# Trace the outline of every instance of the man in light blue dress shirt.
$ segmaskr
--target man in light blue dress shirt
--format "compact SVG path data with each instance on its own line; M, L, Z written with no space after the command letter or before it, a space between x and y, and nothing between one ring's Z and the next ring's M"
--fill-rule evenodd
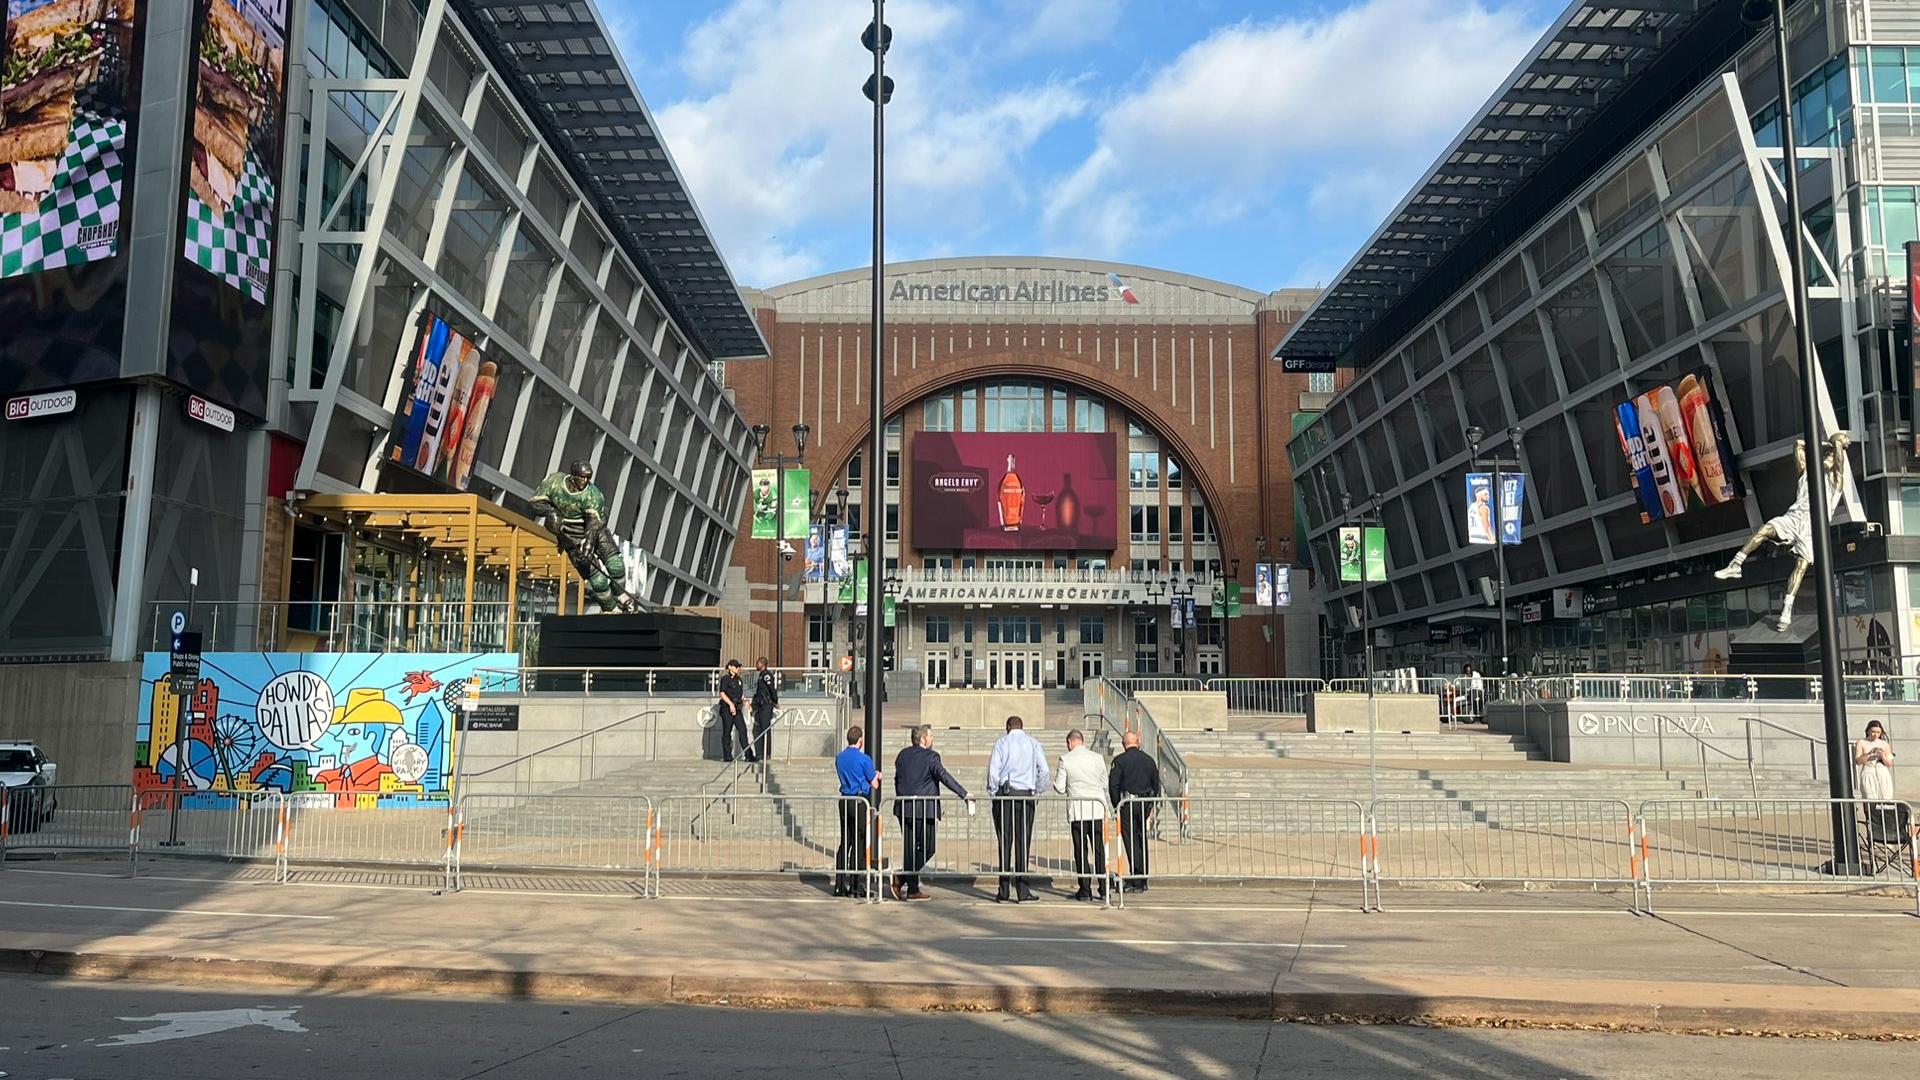
M993 815L1000 856L1000 871L996 902L1008 902L1011 883L1017 902L1037 900L1025 875L1028 870L1035 811L1034 798L1047 789L1050 774L1041 744L1025 732L1023 719L1015 715L1006 720L1006 733L994 745L989 761L988 791L994 798Z

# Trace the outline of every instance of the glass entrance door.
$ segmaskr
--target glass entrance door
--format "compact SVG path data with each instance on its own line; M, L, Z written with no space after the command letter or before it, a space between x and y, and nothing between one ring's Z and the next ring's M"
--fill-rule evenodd
M1104 676L1104 654L1100 652L1083 652L1080 656L1080 677L1083 684L1091 680Z
M950 654L946 651L932 651L927 654L925 660L925 685L929 688L945 688L949 686L949 660Z

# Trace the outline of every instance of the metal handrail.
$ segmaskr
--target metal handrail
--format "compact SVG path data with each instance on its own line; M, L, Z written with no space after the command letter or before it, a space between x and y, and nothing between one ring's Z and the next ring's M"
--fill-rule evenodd
M1664 737L1669 727L1691 739L1700 747L1699 752L1703 791L1706 797L1712 797L1710 776L1706 765L1706 751L1710 749L1736 763L1741 762L1740 758L1718 747L1713 746L1697 735L1671 722L1669 717L1655 715L1655 726L1660 769L1664 772L1666 768L1664 749ZM1757 790L1757 783L1754 778L1751 756L1745 762L1748 769L1751 786Z
M594 729L576 734L551 745L519 756L469 776L464 775L461 769L463 755L456 752L455 765L454 787L459 795L465 792L458 790L462 785L600 734L611 729L645 717L657 718L665 714L663 709L648 709ZM464 745L465 739L460 740Z
M1808 744L1810 755L1810 779L1817 780L1819 751L1823 741L1760 717L1743 717L1745 740L1750 779L1753 774L1755 756L1753 744L1753 725L1758 724L1801 739ZM1753 794L1757 798L1757 782L1753 786Z

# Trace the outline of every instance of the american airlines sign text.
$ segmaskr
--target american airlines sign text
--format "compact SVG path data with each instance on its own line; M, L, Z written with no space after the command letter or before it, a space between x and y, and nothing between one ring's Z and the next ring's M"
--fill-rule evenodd
M1144 586L1137 583L952 582L909 582L903 584L899 599L905 603L972 604L1142 604L1147 602Z
M893 280L888 296L890 301L910 301L989 305L994 304L1054 305L1067 304L1112 304L1136 305L1141 302L1132 289L1116 275L1110 273L1105 280L1090 276L1084 280L1052 279L1022 279L1010 284L970 281L963 278L936 283L910 282L899 278Z

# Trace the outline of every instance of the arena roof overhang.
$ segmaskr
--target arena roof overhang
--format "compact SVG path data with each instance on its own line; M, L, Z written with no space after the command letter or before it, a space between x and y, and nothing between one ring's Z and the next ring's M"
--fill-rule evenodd
M1369 362L1363 342L1384 349L1412 328L1611 155L1611 149L1721 63L1751 33L1741 26L1735 0L1574 0L1274 350L1277 359L1335 358L1346 364Z
M456 0L474 33L504 76L517 85L522 103L584 191L588 193L665 306L708 357L720 359L766 356L769 350L665 144L593 0L536 3L511 0Z

